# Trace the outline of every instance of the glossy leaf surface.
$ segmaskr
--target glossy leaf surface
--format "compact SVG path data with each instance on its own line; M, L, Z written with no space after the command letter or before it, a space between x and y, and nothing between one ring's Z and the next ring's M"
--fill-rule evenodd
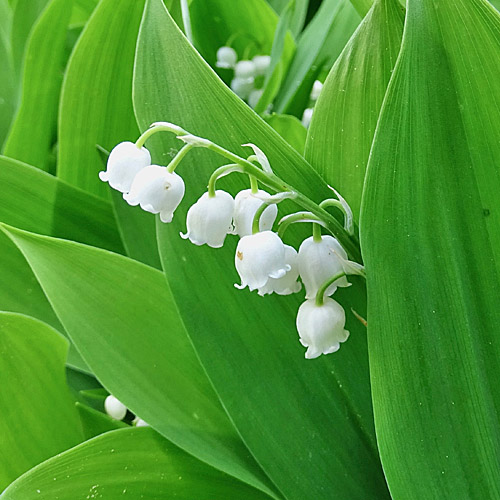
M500 189L499 163L500 97L500 19L498 13L482 0L409 0L402 51L388 90L370 159L361 217L362 245L368 276L370 363L377 434L386 476L394 498L497 498L500 494L500 435L498 423L500 396L497 380L500 370L499 313L500 279L500 214L498 196Z

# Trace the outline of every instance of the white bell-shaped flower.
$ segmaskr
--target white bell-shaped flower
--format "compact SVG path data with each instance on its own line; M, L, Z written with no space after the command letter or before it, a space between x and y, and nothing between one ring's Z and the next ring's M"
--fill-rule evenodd
M254 65L255 69L255 75L258 76L264 75L270 65L271 61L271 57L268 55L258 55L254 57L253 57L252 61Z
M217 50L216 57L217 57L216 66L220 68L232 68L236 65L237 59L237 54L235 50L231 47L226 46L222 46Z
M250 107L255 108L257 105L260 99L263 94L263 89L255 89L250 92L248 99L248 103Z
M181 201L184 195L185 187L183 179L175 173L168 172L167 168L162 166L152 165L141 170L134 179L129 193L123 196L127 203L133 206L140 205L143 210L156 214L160 214L160 218L162 222L171 222L173 217L173 213Z
M250 189L240 191L236 196L233 221L234 227L234 234L237 234L241 237L252 234L252 225L255 214L266 198L272 195L262 190L257 190L256 197ZM264 211L261 216L259 222L259 231L267 231L271 229L277 216L278 210L276 204L270 204Z
M145 167L151 164L151 157L149 151L143 147L139 148L132 142L127 141L119 144L113 148L108 158L106 171L101 171L98 176L103 182L108 182L111 187L123 193L129 193L133 181L137 173Z
M316 101L318 99L323 87L323 83L319 80L315 80L310 94L310 98L312 101Z
M235 77L231 82L230 86L234 93L243 100L247 100L254 89L254 78L243 78Z
M149 427L149 424L145 421L142 419L138 417L136 417L133 422L133 424L137 427Z
M127 410L126 406L122 403L115 397L110 395L105 399L104 406L105 410L108 415L112 418L118 420L122 420L126 417Z
M246 79L251 79L255 78L256 74L256 67L253 61L247 60L242 60L237 62L235 66L234 76L237 78Z
M283 277L290 269L290 265L286 264L286 257L285 246L279 236L271 231L265 231L250 235L245 236L239 240L236 251L235 260L235 266L241 280L241 285L235 285L237 288L242 289L248 286L251 291L264 287L270 278L278 279Z
M317 305L314 299L305 301L299 308L296 322L301 344L308 348L305 354L306 359L312 359L316 358L322 354L327 354L335 352L340 348L340 343L345 342L349 336L349 332L344 329L345 323L345 312L341 305L331 298L325 297L322 305Z
M258 289L258 294L262 296L267 294L276 293L279 295L288 295L300 291L303 285L297 280L299 275L298 266L298 258L297 251L292 247L288 245L285 245L285 264L290 266L290 270L281 278L270 278L264 286Z
M188 239L196 245L201 245L206 244L213 248L219 248L223 246L226 235L232 231L232 221L234 209L234 199L230 194L224 191L217 190L214 197L210 197L208 192L203 194L194 205L191 206L187 214L187 234L181 234L181 238Z
M308 128L310 124L312 118L313 112L314 111L313 108L306 108L303 113L302 120L301 119L302 125L306 128Z
M311 300L315 298L319 288L326 280L333 277L344 270L343 265L339 256L347 260L347 254L340 244L333 236L327 235L321 235L321 241L315 242L312 236L303 241L299 249L298 256L298 262L299 272L306 290L306 298ZM337 287L346 287L350 286L345 276L338 279L327 288L325 295L330 296L336 291Z

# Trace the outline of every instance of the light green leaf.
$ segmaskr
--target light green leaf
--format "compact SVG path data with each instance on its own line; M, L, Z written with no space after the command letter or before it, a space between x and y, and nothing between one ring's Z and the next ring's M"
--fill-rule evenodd
M350 0L350 2L354 7L362 18L363 17L368 13L374 2L374 0ZM403 4L404 2L406 0L403 0Z
M26 45L26 54L24 59L21 102L5 144L4 154L38 167L44 170L49 171L49 160L56 137L57 113L62 78L68 23L71 15L73 0L52 0L48 5L34 25Z
M137 138L137 130L131 102L132 72L136 41L144 0L102 0L94 12L76 46L69 61L63 85L59 121L58 176L65 181L102 197L107 197L107 185L99 180L98 173L103 168L96 145L100 145L109 151L119 142Z
M381 106L400 48L404 18L403 11L397 0L377 0L331 70L323 88L315 108L307 139L305 157L326 180L339 191L351 206L356 220L358 220L367 162Z
M306 361L295 330L295 317L300 297L259 297L246 291L236 292L233 285L238 279L233 267L235 243L229 236L224 247L216 250L196 246L179 238L178 231L185 231L184 217L189 206L205 190L208 175L224 161L207 152L197 150L188 155L178 169L188 185L185 199L177 211L172 224L160 224L158 228L165 274L174 294L178 307L198 354L226 409L245 442L263 468L288 499L331 499L333 494L349 499L386 498L387 492L374 446L365 339L363 335L353 337L340 356L332 356L310 362ZM134 102L141 129L158 119L177 123L192 132L213 140L239 154L248 155L250 150L241 147L242 143L254 142L267 154L275 171L315 199L329 196L329 190L306 161L222 83L181 34L159 0L148 1L138 44L134 86ZM147 143L156 156L179 145L172 136L159 134ZM220 181L220 187L234 192L245 185L239 177L229 176ZM357 320L349 314L349 324Z
M19 75L21 71L25 49L25 45L28 39L32 27L50 0L16 0L13 10L12 30L11 33L13 62L15 74Z
M498 420L500 409L498 378L500 371L499 310L500 284L499 136L500 124L500 21L499 14L483 0L409 0L403 46L385 101L369 163L361 216L361 236L368 277L370 363L377 434L387 480L394 498L500 498L500 434Z
M296 117L289 115L283 115L273 114L268 116L264 117L265 121L285 139L295 150L301 154L303 154L306 140L307 131L300 121Z
M122 256L72 242L45 237L6 227L6 232L16 243L28 261L59 318L84 359L103 385L129 408L174 443L200 459L263 490L270 491L266 484L267 480L249 454L226 415L198 360L186 333L162 273L154 269Z
M312 84L324 66L331 67L359 23L361 19L348 0L324 0L314 18L303 32L297 44L297 50L287 75L275 103L275 112L292 114L299 116L307 105Z
M67 340L46 324L29 317L12 313L0 312L0 409L0 426L2 430L0 434L0 490L4 489L10 482L29 469L46 459L79 443L84 438L75 408L65 381L64 368L68 346Z
M85 438L87 440L104 433L121 428L129 428L129 426L124 422L113 419L106 414L96 410L84 404L77 402L76 405L81 422Z
M0 64L2 68L2 76L0 79L0 150L9 129L12 117L14 113L16 104L15 92L16 80L14 70L12 57L10 36L12 19L12 12L7 0L0 0Z
M74 0L74 5L72 11L71 17L69 25L73 28L83 26L85 25L98 3L98 0Z
M81 498L103 498L110 500L126 498L156 500L175 498L181 500L202 500L229 499L262 500L269 497L202 463L174 446L150 429L139 429L125 429L113 431L86 442L44 463L26 474L8 488L1 496L1 500L37 500L41 498L56 498L60 500L73 500Z

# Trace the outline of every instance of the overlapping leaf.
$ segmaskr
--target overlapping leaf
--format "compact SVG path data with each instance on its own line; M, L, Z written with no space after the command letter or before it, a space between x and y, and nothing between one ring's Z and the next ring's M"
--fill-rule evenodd
M193 246L179 238L178 232L185 229L183 219L190 203L202 194L209 174L222 160L209 153L196 151L184 160L178 170L187 182L186 199L176 213L173 224L158 227L165 272L191 339L224 405L249 448L267 473L287 498L331 498L332 491L347 498L384 498L387 494L372 441L371 414L364 337L353 338L340 357L331 357L308 362L303 359L303 350L298 342L294 324L299 297L259 297L246 291L237 293L232 286L238 277L232 268L235 241L228 239L224 248L217 250ZM258 144L269 157L274 170L315 199L328 196L329 190L306 162L243 103L227 89L182 36L158 0L147 2L137 53L134 88L134 104L142 128L157 120L171 121L244 155L245 151L240 145L249 141ZM164 135L153 137L147 145L157 157L180 144L175 139ZM220 181L221 188L240 189L244 184L232 176Z
M361 238L368 275L370 363L377 434L385 472L393 498L496 498L500 496L500 435L498 423L500 396L497 380L500 369L499 315L500 279L500 213L498 197L500 190L500 111L500 19L498 13L483 0L409 0L406 26L401 53L384 104L371 155L361 215Z

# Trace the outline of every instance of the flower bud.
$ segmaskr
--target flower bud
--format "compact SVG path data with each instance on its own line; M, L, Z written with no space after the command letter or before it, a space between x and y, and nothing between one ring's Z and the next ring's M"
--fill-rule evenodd
M270 65L271 61L271 57L268 55L256 55L252 60L253 63L255 68L255 75L258 76L264 75Z
M299 272L306 290L306 299L315 299L318 290L325 281L339 273L344 271L343 264L340 258L347 259L347 254L339 243L333 236L327 235L322 235L319 242L314 241L312 236L303 241L299 249L298 256L298 262ZM346 287L350 286L345 276L340 278L327 288L324 296L330 296L336 291L337 287Z
M276 293L279 295L288 295L300 291L302 287L301 283L297 281L299 275L298 268L298 260L297 251L292 247L288 245L285 245L285 264L290 266L290 270L282 278L270 278L264 286L258 289L258 294L262 296L267 294Z
M234 207L234 200L230 194L224 191L217 190L214 197L210 197L208 193L204 193L195 204L190 207L187 214L187 232L185 235L181 233L181 238L188 239L196 245L201 245L206 244L213 248L222 248L226 235L232 231L232 222Z
M252 61L248 60L242 60L236 63L235 68L234 74L236 78L247 79L253 79L256 75L256 66Z
M298 313L296 322L301 344L308 348L305 354L305 359L312 359L316 358L322 354L327 354L335 352L340 348L340 343L345 342L349 336L349 332L344 329L345 323L345 312L341 305L333 299L326 297L322 305L317 305L314 299L305 301L300 307Z
M290 270L291 266L286 264L285 255L285 247L278 235L270 231L265 231L251 235L245 236L239 240L236 251L235 260L235 266L241 280L241 285L235 285L237 288L242 289L248 286L251 291L264 287L270 278L280 279Z
M233 221L234 227L234 234L237 234L241 237L252 234L252 225L255 214L263 202L262 198L266 198L272 195L262 190L258 190L257 195L261 198L257 198L250 189L240 191L236 196ZM276 204L270 204L264 211L260 217L259 226L259 231L267 231L271 229L277 216L278 210Z
M133 180L137 173L145 167L151 164L151 157L149 152L145 147L139 148L132 142L127 141L119 144L113 148L108 158L106 171L101 171L98 176L103 182L108 182L111 187L123 193L129 193Z
M159 213L162 222L171 222L175 210L184 196L185 188L183 179L175 173L169 173L166 167L151 165L141 170L134 179L129 193L124 195L124 199L132 206L140 205L143 210L156 214Z
M302 120L301 119L302 125L306 128L308 128L310 124L312 118L313 112L314 111L313 108L306 108L303 113Z
M323 87L323 83L318 80L315 80L310 94L310 98L312 101L316 101L319 97L320 94Z
M250 107L255 108L257 105L260 99L263 94L263 89L255 89L250 92L248 99L248 103Z
M250 94L254 88L254 78L243 78L235 77L231 82L230 86L234 93L239 97L244 100L248 99Z
M126 417L127 410L126 406L122 403L115 397L110 395L105 399L104 406L105 410L108 415L112 418L118 420L122 420Z
M133 422L133 424L137 427L149 427L149 424L142 419L138 417L136 417Z
M232 48L227 46L221 46L217 51L216 58L217 56L216 67L223 68L233 68L237 61L237 55L236 51Z

